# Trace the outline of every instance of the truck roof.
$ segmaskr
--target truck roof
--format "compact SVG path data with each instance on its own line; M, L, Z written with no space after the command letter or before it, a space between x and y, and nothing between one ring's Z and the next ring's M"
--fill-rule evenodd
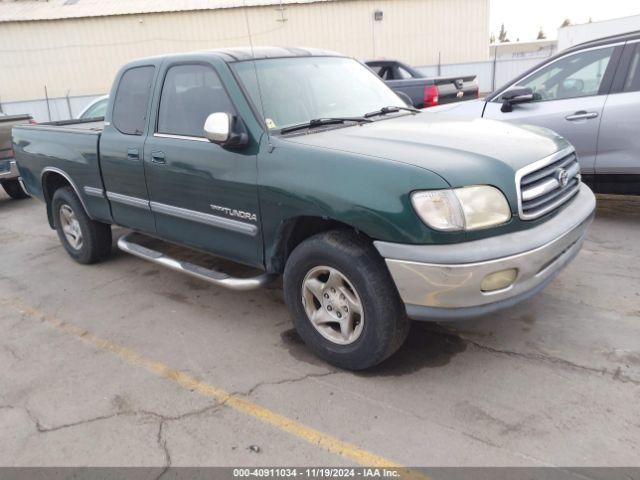
M156 56L150 58L170 58L180 57L190 54L209 54L214 55L229 63L255 59L298 57L325 56L335 56L344 57L344 55L333 51L315 48L287 47L260 46L258 47L240 47L224 48L200 51L186 52ZM134 61L136 63L150 59L144 58Z

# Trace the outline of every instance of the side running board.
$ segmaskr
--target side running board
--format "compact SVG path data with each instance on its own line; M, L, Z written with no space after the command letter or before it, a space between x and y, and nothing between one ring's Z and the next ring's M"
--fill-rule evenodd
M219 286L233 290L244 291L257 289L263 287L276 277L274 275L266 273L254 277L246 278L236 278L215 270L209 269L187 262L171 258L162 253L143 246L133 242L128 239L132 233L119 238L117 245L119 249L135 256L151 262L205 281Z

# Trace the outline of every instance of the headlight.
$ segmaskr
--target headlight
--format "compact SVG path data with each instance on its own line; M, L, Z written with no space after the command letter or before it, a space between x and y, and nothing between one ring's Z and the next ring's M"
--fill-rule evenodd
M473 186L449 190L418 191L411 194L411 202L416 212L427 225L435 229L444 231L476 230L505 223L511 218L511 212L507 200L500 190L491 186Z

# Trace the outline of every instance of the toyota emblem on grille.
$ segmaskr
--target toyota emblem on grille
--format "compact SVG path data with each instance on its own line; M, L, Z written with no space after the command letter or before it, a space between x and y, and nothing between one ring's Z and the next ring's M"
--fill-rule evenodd
M569 176L567 171L563 168L559 168L556 172L556 178L559 183L561 187L566 187L569 181Z

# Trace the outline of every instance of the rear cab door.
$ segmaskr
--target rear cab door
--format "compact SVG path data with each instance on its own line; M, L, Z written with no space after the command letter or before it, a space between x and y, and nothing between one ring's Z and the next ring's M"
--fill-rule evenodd
M596 180L601 190L622 193L628 193L637 192L640 185L640 39L626 43L613 83L611 91L605 103L598 140L598 149L595 166Z
M155 232L155 223L150 209L144 169L143 158L152 100L153 89L162 59L151 59L130 63L121 70L116 78L110 96L111 100L105 119L105 126L100 139L100 165L107 197L110 203L114 223L140 231L151 233Z
M483 117L492 119L536 125L549 128L560 134L575 146L583 173L592 174L595 169L598 133L605 103L623 47L621 44L600 46L569 52L548 62L501 91L503 92L516 86L532 88L534 95L534 102L514 105L512 112L501 112L502 101L499 93L486 104Z
M169 57L162 66L156 88L148 139L145 146L144 157L150 204L159 237L187 245L239 262L258 267L262 266L263 253L260 226L257 181L257 156L262 130L257 123L252 111L226 63L216 56L204 54L192 54L173 60ZM237 150L220 146L207 140L204 135L204 123L209 115L218 112L226 112L240 117L248 128L249 145Z

